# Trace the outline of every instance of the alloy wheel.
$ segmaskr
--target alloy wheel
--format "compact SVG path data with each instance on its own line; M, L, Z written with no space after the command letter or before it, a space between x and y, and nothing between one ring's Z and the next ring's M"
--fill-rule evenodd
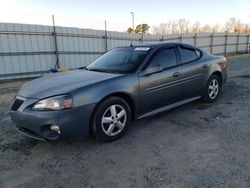
M118 134L122 131L126 124L127 120L127 113L123 106L116 104L111 106L104 112L101 122L102 129L105 134L109 136L114 136Z
M208 90L209 97L212 99L215 99L217 97L219 90L219 84L217 80L216 79L212 79L209 85Z

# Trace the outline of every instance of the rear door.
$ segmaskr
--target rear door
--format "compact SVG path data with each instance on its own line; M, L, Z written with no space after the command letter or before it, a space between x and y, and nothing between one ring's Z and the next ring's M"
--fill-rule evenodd
M202 94L202 90L206 72L208 71L208 65L204 64L203 66L201 59L201 52L193 47L188 45L178 45L177 49L179 54L182 71L181 77L182 81L182 85L181 89L182 97L183 99L187 99L192 97L199 96Z
M178 62L176 48L174 47L165 48L161 49L155 53L149 63L144 70L154 66L161 65L163 69L161 72L154 73L149 75L139 75L140 93L140 105L142 113L148 112L175 102L180 98L181 94L180 75L181 71Z

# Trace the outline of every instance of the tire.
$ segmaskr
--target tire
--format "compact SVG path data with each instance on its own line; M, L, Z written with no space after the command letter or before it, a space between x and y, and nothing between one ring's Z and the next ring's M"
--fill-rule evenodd
M209 103L214 102L216 101L219 96L221 89L221 81L220 77L217 76L217 75L213 75L208 79L204 93L202 97L203 102Z
M101 142L110 142L118 139L124 135L127 131L131 120L131 111L129 106L126 101L119 97L110 97L105 100L99 104L94 113L92 120L91 126L93 134L96 139Z

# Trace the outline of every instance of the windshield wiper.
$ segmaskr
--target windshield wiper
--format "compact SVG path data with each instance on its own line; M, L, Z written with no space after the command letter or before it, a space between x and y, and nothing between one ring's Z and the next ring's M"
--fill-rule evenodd
M90 70L85 66L81 67L77 68L79 69L86 70Z
M95 68L91 69L87 69L90 71L103 72L107 73L108 71L97 69L93 69Z

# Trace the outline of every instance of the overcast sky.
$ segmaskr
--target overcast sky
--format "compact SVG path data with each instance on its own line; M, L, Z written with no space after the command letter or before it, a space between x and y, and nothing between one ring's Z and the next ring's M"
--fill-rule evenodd
M177 20L181 18L187 19L192 23L198 21L202 24L214 24L218 23L224 25L225 21L232 17L240 18L244 22L250 22L250 0L209 0L205 1L199 0L164 0L153 0L149 1L145 0L122 0L48 0L0 0L0 22L7 22L26 23L51 25L51 15L54 13L57 25L66 26L91 28L98 29L103 29L105 18L107 21L108 29L113 30L124 31L132 25L131 16L130 12L133 11L135 14L135 24L143 23L147 23L151 25L157 25L168 21L169 20Z

